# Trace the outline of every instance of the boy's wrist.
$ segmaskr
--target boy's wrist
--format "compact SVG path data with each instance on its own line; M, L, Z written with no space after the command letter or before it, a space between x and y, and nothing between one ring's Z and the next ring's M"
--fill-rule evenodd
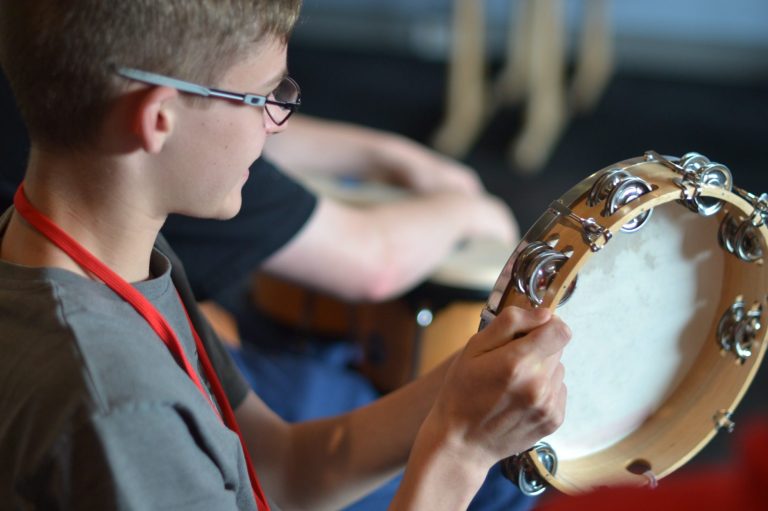
M401 487L390 509L466 509L474 496L481 486L490 468L495 461L488 453L478 446L473 446L461 440L460 436L433 422L428 417L420 429L410 455Z

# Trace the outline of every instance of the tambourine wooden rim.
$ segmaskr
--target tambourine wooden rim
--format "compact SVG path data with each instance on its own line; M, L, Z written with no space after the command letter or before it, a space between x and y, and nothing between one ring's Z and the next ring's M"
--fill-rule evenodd
M528 309L539 307L554 309L571 290L580 269L606 246L609 251L611 236L632 235L619 232L623 225L658 206L695 197L720 199L724 206L716 214L720 222L728 214L748 219L756 213L755 198L748 194L686 181L678 160L649 152L643 157L626 160L605 168L583 180L552 205L528 232L505 266L489 298L481 327L503 307L513 305ZM751 357L741 360L720 349L716 340L719 320L717 316L709 329L712 340L698 355L692 368L665 402L636 431L612 446L579 458L558 461L555 473L550 472L534 450L524 455L527 467L534 467L540 482L572 495L606 485L646 485L664 477L683 465L706 445L719 430L730 425L730 416L748 388L765 354L768 328L759 329L753 342ZM768 280L764 261L747 262L726 253L721 298L716 310L726 312L740 296L744 303L758 305L761 311L765 309ZM513 272L518 256L534 242L547 242L555 250L567 253L569 257L558 269L538 304L515 287ZM607 216L602 216L604 204L588 205L587 195L602 175L619 168L650 183L650 190ZM577 218L595 220L605 231L587 241ZM763 254L767 254L768 229L763 222L755 222Z

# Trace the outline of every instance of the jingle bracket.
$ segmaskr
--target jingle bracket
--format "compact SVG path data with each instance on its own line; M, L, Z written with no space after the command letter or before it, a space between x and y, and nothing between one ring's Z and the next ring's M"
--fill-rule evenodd
M583 232L582 234L583 240L589 245L591 252L598 252L612 237L611 232L600 225L591 217L585 219L573 214L569 217L580 223ZM596 243L602 238L603 241L602 246Z
M598 252L612 238L612 233L607 229L602 226L592 217L584 218L575 213L558 200L550 204L550 210L568 219L577 225L581 229L583 241L589 246L592 252ZM602 239L602 244L597 243Z
M502 472L506 478L515 483L523 494L527 496L535 496L544 492L549 486L545 479L538 473L531 457L535 454L541 463L550 474L555 475L558 467L558 460L557 455L553 448L547 442L538 442L534 447L522 453L507 458L502 461Z
M733 432L735 428L735 423L732 419L732 412L725 409L721 409L716 412L713 416L713 420L715 424L715 431L718 432L724 430L729 433Z
M682 156L678 162L672 164L681 177L674 183L682 189L680 201L690 210L704 216L711 216L721 210L724 201L713 197L706 197L701 194L704 187L716 187L730 192L732 188L732 176L730 171L725 165L711 161L706 156L693 152L689 152Z
M718 324L717 337L719 344L723 352L731 352L741 365L752 355L752 349L757 333L761 328L760 320L762 312L762 304L756 302L751 308L747 309L744 302L739 297L723 314Z

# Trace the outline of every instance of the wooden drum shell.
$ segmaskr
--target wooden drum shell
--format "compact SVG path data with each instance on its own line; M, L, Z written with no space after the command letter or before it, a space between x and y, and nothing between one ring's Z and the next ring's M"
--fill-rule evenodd
M550 485L563 492L572 494L587 491L603 485L645 485L649 478L629 468L634 465L647 466L657 479L666 476L684 464L705 446L718 430L717 422L720 412L732 412L745 394L765 354L768 328L762 328L754 342L751 356L741 363L732 355L721 350L716 340L719 314L727 310L740 295L746 304L759 303L765 307L768 279L763 261L747 263L730 254L724 255L722 292L716 310L720 312L712 320L707 340L693 362L693 366L664 402L635 431L611 446L590 454L570 459L560 459L555 476L549 473L536 455L528 456L541 477ZM680 174L663 162L636 157L605 168L581 182L562 197L559 202L581 218L594 218L615 237L633 235L620 232L621 226L646 211L681 199ZM550 209L539 220L526 235L507 263L489 299L488 309L494 312L511 305L529 309L536 307L527 296L515 290L510 278L515 260L529 243L557 239L555 250L567 248L573 252L554 277L545 294L541 306L555 310L581 269L594 257L597 265L603 250L611 250L611 240L599 251L593 252L585 242L579 225ZM619 167L653 185L652 189L607 217L601 215L603 204L588 206L586 198L589 190L604 171ZM701 187L701 196L721 199L726 204L717 215L718 223L728 211L749 218L755 207L736 193L713 187ZM765 245L768 229L761 224L763 254L768 253ZM717 231L710 235L716 239Z

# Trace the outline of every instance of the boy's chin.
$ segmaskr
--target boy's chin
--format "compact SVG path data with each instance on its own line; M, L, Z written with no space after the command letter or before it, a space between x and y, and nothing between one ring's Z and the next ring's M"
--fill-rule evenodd
M207 218L215 220L228 220L236 216L240 210L241 203L237 200L237 204L221 208L221 209L214 214L206 217Z
M218 208L205 211L195 210L190 210L178 211L177 214L189 217L201 219L220 220L229 220L239 213L241 206L241 198L237 196L237 200L232 200L221 205Z

